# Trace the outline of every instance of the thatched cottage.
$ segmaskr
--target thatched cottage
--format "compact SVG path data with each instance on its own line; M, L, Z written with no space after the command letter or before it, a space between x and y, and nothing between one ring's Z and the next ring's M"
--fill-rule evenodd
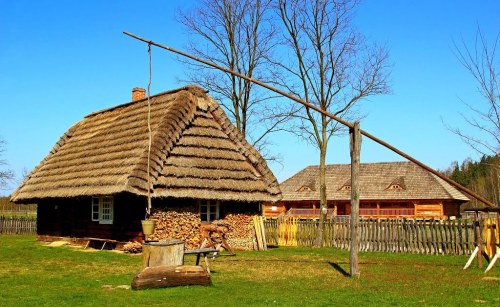
M383 163L361 163L360 168L359 182L360 188L360 216L378 218L398 218L402 217L415 218L446 218L460 215L460 205L469 200L466 196L452 186L441 179L411 162L387 162ZM307 167L285 181L280 186L283 196L282 201L277 204L269 204L265 206L265 215L269 217L285 214L302 218L317 218L319 214L319 165ZM338 164L336 165L327 165L326 174L328 215L350 215L351 180L350 175L350 164Z
M54 237L82 238L86 237L103 238L124 241L143 239L140 220L144 219L148 190L147 171L149 134L147 121L148 115L148 102L142 89L134 89L132 102L90 114L74 125L63 135L50 152L31 173L11 197L14 203L38 203L38 239ZM230 212L259 212L261 202L277 201L282 196L276 179L259 153L251 146L231 123L220 106L201 87L189 86L155 95L150 97L151 151L151 194L153 206L172 207L190 206L197 208L202 222L219 218Z

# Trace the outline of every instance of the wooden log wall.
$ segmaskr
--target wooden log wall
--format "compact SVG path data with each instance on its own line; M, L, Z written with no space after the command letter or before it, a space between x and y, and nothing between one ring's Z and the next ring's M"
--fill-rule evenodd
M23 217L25 216L17 217L12 217L0 216L0 234L36 234L37 228L37 221L36 217Z
M460 255L465 254L470 254L474 248L474 234L473 221L468 219L456 220L441 220L433 219L429 220L407 219L361 219L359 225L359 251L366 251L429 254L439 255L448 254ZM268 219L264 222L268 245L295 246L312 246L318 224L317 220L301 220L294 218ZM326 222L324 232L324 246L345 249L349 249L350 239L349 229L350 225L350 218L338 218Z

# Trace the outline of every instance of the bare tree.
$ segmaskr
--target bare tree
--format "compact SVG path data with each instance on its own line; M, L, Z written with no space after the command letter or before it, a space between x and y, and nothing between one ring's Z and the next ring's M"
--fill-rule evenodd
M353 12L358 4L357 0L345 0L341 1L331 0L279 0L277 8L283 27L283 42L286 52L285 58L274 63L281 69L280 74L276 74L274 81L294 95L322 109L347 120L359 119L361 115L355 109L356 104L365 97L389 92L388 77L388 52L386 48L368 44L366 40L355 28L352 22ZM306 107L302 107L301 112L295 113L296 123L290 130L309 141L319 149L320 171L319 177L320 189L320 206L321 210L315 247L321 246L323 239L323 226L327 211L326 179L326 155L329 141L342 127L335 121Z
M4 189L8 187L9 182L14 178L14 174L12 170L6 169L5 169L7 166L7 162L3 159L1 159L2 154L6 151L5 150L6 142L1 138L0 138L0 189Z
M458 127L451 127L447 125L448 129L460 137L468 145L481 155L496 154L500 153L500 59L496 53L497 43L499 42L500 32L498 33L496 38L490 46L480 30L479 28L476 35L475 43L471 49L462 39L461 45L455 44L455 54L459 61L463 65L476 81L478 92L483 96L484 100L473 103L465 103L470 111L465 114L461 113L462 119L473 129L471 133L464 131Z
M249 77L265 81L269 79L269 67L266 63L272 52L274 45L275 29L270 14L270 5L273 0L200 0L196 8L189 12L180 12L180 19L193 39L188 46L189 52L196 56ZM209 90L214 97L219 101L229 114L238 130L256 147L264 147L268 144L267 135L280 128L276 121L270 121L268 113L264 111L264 102L271 98L270 93L257 88L250 82L213 68L191 62L186 62L192 69L187 81L198 84Z

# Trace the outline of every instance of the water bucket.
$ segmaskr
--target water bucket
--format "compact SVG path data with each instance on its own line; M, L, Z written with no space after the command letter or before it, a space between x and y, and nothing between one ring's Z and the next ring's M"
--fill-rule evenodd
M142 220L141 222L144 236L145 235L149 235L153 234L155 226L155 220Z

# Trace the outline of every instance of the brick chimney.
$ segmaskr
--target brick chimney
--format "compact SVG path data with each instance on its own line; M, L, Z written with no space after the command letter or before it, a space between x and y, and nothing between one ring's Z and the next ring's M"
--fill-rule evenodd
M146 91L145 89L136 87L132 89L132 102L144 99L146 96Z

